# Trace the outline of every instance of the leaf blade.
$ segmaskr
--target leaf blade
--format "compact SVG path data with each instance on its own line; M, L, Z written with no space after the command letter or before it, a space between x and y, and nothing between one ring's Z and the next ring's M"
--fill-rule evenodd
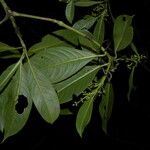
M105 86L105 92L102 96L102 98L101 102L99 106L99 111L102 121L102 127L103 131L107 134L107 125L108 121L110 118L112 112L114 97L112 84L109 82L107 82Z
M76 122L76 127L78 134L79 132L80 137L82 137L83 132L85 128L89 123L91 118L93 107L93 99L89 99L85 101L80 108L77 115Z
M60 112L60 108L58 98L56 93L53 87L48 79L33 65L31 66L27 65L28 71L28 85L30 88L31 97L32 97L34 104L36 107L38 111L44 120L52 124L58 117Z
M97 19L96 17L90 16L86 16L86 17L82 19L77 21L73 26L75 29L80 30L87 30L91 28L94 24Z
M66 46L70 47L75 46L79 45L78 44L78 38L77 34L72 31L65 29L61 29L56 31L55 31L51 34L45 35L41 40L41 42L37 43L30 47L29 51L28 49L28 54L31 55L35 53L37 53L45 49L53 47Z
M88 86L92 81L97 73L101 67L99 66L94 66L96 67L90 66L88 66L84 68L76 74L70 78L66 80L55 85L55 87L57 91L60 103L65 103L71 100L72 100L72 96L75 95L77 96L83 92Z
M99 42L100 45L102 45L104 39L105 29L104 16L102 15L98 20L96 25L94 29L94 33L93 34L97 42Z
M70 22L68 23L72 23L72 22L74 18L75 9L74 0L70 0L66 7L65 13L66 17L66 19Z
M77 1L76 3L75 1L75 6L82 7L88 7L98 4L102 4L102 2L92 1Z
M118 51L119 51L125 48L132 42L133 36L133 27L131 25L132 20L133 16L121 15L119 16L118 16L116 20L115 20L113 32L114 42L114 46L115 52Z
M32 102L29 95L28 89L26 86L26 76L21 63L20 66L17 72L12 80L4 91L0 96L1 97L0 106L2 108L0 111L0 118L2 119L1 126L1 130L4 131L4 137L3 141L7 138L15 134L21 130L25 124L29 116L30 111L32 106ZM18 102L19 95L23 95L27 98L27 106L20 115L16 110L16 106Z
M133 89L134 89L134 75L136 66L134 66L131 71L129 78L129 84L128 82L129 86L129 87L127 95L128 101L130 101L131 94Z
M13 47L1 42L0 43L0 53L3 52L8 51L12 51L10 52L16 53L17 51L15 50L17 50L22 47Z
M87 52L68 47L56 47L54 48L46 49L33 56L31 59L32 64L42 72L43 72L44 75L47 76L52 83L56 83L61 81L69 77L75 73L83 67L89 62L93 59L97 57L98 56L90 52Z

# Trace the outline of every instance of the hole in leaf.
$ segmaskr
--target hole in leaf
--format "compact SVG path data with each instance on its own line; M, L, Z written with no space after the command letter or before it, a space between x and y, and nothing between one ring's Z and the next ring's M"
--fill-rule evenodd
M122 21L126 21L126 17L124 15L122 19L124 20Z
M26 97L22 95L19 95L18 99L18 103L16 104L15 109L16 110L18 114L22 114L23 113L25 108L28 106L28 102Z

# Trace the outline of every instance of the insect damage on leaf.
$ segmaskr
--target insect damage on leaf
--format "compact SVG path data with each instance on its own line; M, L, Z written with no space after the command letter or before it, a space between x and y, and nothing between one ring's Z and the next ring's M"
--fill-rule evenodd
M17 105L16 103L15 108L18 114L22 114L23 113L25 108L28 106L28 102L26 97L22 95L19 95L17 102Z

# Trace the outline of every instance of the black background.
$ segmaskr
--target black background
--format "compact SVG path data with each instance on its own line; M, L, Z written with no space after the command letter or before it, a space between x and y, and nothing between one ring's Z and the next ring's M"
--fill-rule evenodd
M60 116L58 120L52 125L48 124L40 117L35 108L32 111L29 119L25 127L16 135L8 139L4 144L0 145L0 150L9 148L34 150L39 149L45 149L64 148L68 149L84 147L87 148L91 146L95 149L107 149L109 148L135 150L150 150L150 118L149 87L150 83L149 78L150 73L147 71L140 65L136 71L135 84L137 88L130 102L127 101L126 96L128 82L127 77L129 75L123 65L115 74L113 81L114 82L115 98L115 102L112 116L109 122L108 131L108 135L104 134L101 129L101 121L98 112L94 111L91 122L86 130L82 140L78 135L75 129L75 115L66 117ZM149 57L150 41L149 34L150 36L150 27L149 18L150 12L148 0L138 1L134 3L128 0L111 1L112 11L115 17L121 14L135 15L133 23L135 34L134 40L141 53ZM31 14L54 18L66 21L64 15L64 9L65 5L55 0L15 0L6 0L6 1L12 9L17 11ZM35 43L40 41L41 37L55 30L60 28L50 23L34 20L17 18L17 22L19 26L24 39L28 47ZM9 22L8 22L0 26L0 41L13 45L18 45L18 41ZM0 67L1 71L11 62L0 61ZM76 13L76 17L80 18L84 11L79 9ZM1 20L4 15L3 9L0 7L0 16ZM150 66L148 62L144 65Z

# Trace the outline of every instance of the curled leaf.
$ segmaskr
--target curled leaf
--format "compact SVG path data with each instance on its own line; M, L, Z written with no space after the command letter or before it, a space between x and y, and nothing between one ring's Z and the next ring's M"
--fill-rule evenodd
M131 93L134 88L134 84L133 80L134 78L134 74L136 66L134 66L131 71L129 78L129 87L127 97L129 102L130 100Z

